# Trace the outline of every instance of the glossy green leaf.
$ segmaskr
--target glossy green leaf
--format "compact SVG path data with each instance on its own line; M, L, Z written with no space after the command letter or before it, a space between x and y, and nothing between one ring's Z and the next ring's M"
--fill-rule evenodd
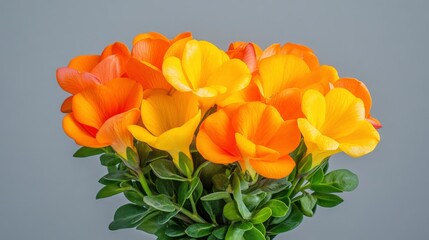
M241 224L231 224L229 227L225 237L225 240L237 240L242 239L243 236L245 231L238 227Z
M124 194L125 197L131 202L135 204L140 206L144 205L143 198L143 197L134 191L125 191Z
M342 203L344 200L340 197L334 194L324 193L317 193L317 192L312 194L316 199L317 197L317 204L322 207L326 207L329 208L334 207Z
M225 236L228 229L226 226L220 226L222 227L218 227L213 231L213 235L218 239L225 239Z
M140 225L136 228L139 230L146 232L150 234L154 234L158 231L164 226L158 222L158 215L162 213L158 211L151 211L149 214L145 215L143 219L140 221Z
M155 149L150 152L149 153L147 158L148 162L151 162L162 159L168 160L168 159L170 156L167 152L156 149Z
M113 153L107 153L100 156L100 163L104 166L114 166L121 162L121 160L117 154Z
M215 174L212 178L213 188L216 190L221 191L225 191L227 188L229 184L229 180L227 176L226 175L222 173L223 174Z
M313 210L316 205L317 201L317 199L312 195L306 192L303 192L303 196L301 197L299 201L301 210L304 215L309 217L313 216L314 212Z
M176 208L174 204L169 198L169 197L163 194L159 194L161 195L145 196L143 199L144 202L148 205L160 211L165 212L172 212L176 210Z
M234 174L233 181L233 191L234 201L235 201L238 212L239 212L243 219L249 219L251 215L250 211L247 208L243 201L243 199L241 189L241 185L240 180L238 174Z
M178 237L183 236L187 233L185 233L185 229L180 226L176 225L170 225L166 228L165 233L166 235L170 237Z
M74 157L79 158L83 158L91 156L99 155L105 152L102 148L96 148L82 147L76 151L73 156Z
M155 174L160 178L162 179L178 181L188 181L188 179L179 175L176 170L176 168L171 160L164 159L160 159L156 161L155 161L150 164L150 166Z
M248 189L243 192L247 194L252 193L257 193L262 191L267 193L274 194L279 192L287 188L291 184L286 178L280 179L267 179L263 178L265 179L261 179L254 184Z
M176 189L174 182L172 180L168 180L157 178L155 181L156 188L158 192L158 193L173 197L175 193Z
M265 235L260 231L257 228L253 227L252 228L244 233L244 239L247 240L265 240Z
M267 196L267 193L265 192L261 192L257 194L251 194L243 195L243 201L248 209L250 210L248 211L252 211L258 207L261 203Z
M316 171L310 180L311 184L317 184L323 181L324 177L324 175L323 168L320 168L320 169Z
M326 175L323 182L334 186L342 190L343 191L352 191L358 187L359 181L357 175L350 171L346 169L338 169L340 170L335 170L331 172Z
M126 159L129 164L129 166L136 167L138 167L140 162L139 158L137 154L131 147L127 147L126 152L127 159Z
M272 216L272 211L269 207L265 207L261 209L254 213L251 219L251 222L254 224L264 223L266 221Z
M263 206L270 208L272 211L272 216L275 217L283 217L287 214L289 210L289 206L288 206L282 201L275 199L273 199L269 201Z
M229 220L232 221L238 221L242 219L242 218L237 209L234 202L229 202L224 206L223 211L223 216Z
M292 230L298 226L300 225L303 220L303 215L299 209L295 207L293 207L291 213L286 220L281 223L270 228L267 232L270 235L278 235L278 234Z
M137 178L129 172L130 171L124 170L122 171L117 171L109 173L102 177L104 178L104 179L112 181L119 181L119 182L132 180Z
M196 238L199 238L207 236L211 234L214 228L213 224L207 223L195 223L197 224L193 224L186 228L185 232L188 236Z
M145 208L132 204L127 204L117 209L114 216L114 221L109 225L109 229L112 230L116 230L126 228L132 228L136 227L139 223L140 219L141 221L145 215L147 210Z
M310 171L312 167L312 155L310 154L308 155L299 161L297 168L298 169L298 173L302 175Z
M179 169L185 176L191 177L193 173L194 170L193 163L192 159L191 159L182 152L179 152L179 157L178 161Z
M202 201L211 201L223 199L230 199L230 193L226 192L216 192L209 194L202 197L201 198Z
M105 186L101 189L99 191L96 196L96 199L100 199L112 196L120 193L125 191L126 189L120 187L116 185L108 185L106 186Z
M164 224L168 223L171 219L179 213L179 210L176 210L172 212L164 212L159 214L158 219L158 223L160 224Z

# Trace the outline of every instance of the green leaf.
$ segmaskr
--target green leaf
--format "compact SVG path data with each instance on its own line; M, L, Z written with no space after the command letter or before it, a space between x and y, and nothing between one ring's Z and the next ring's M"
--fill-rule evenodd
M215 227L211 224L207 223L195 223L197 224L193 224L186 228L185 232L188 236L196 238L199 238L207 236L211 234L214 228Z
M252 193L262 192L261 191L273 194L277 193L287 188L291 183L285 178L282 179L277 179L279 180L273 179L261 179L254 184L248 189L243 192L247 194Z
M150 214L145 215L143 219L140 221L140 225L136 228L139 230L144 231L150 234L154 234L158 231L164 226L158 222L158 217L161 212L157 211L152 211L148 213Z
M145 196L143 199L144 202L148 205L160 211L165 212L173 212L177 209L176 208L174 204L169 198L169 197L163 194L159 194L161 195Z
M242 239L243 235L245 231L238 227L240 225L238 224L231 224L229 227L225 237L225 240L237 240Z
M191 160L187 155L182 152L179 152L179 157L178 161L179 169L185 176L191 177L193 173L194 170L192 158Z
M125 197L131 202L140 206L144 205L143 198L143 197L134 191L125 191L124 194Z
M114 166L121 162L121 159L114 153L107 153L100 156L100 161L101 165L106 166Z
M254 227L258 230L265 236L266 234L266 230L264 224L255 224Z
M316 192L327 193L338 193L343 191L337 187L334 186L329 184L319 183L317 184L311 184L310 189Z
M216 174L212 177L213 187L214 189L220 191L225 191L227 188L229 184L229 180L227 176L224 174Z
M272 215L272 211L269 207L265 207L254 213L254 214L251 220L252 223L255 224L263 223L268 220L271 216Z
M216 217L219 212L219 208L220 209L223 207L218 203L221 201L203 201L201 202L205 211L209 216L213 223L215 223L217 222Z
M170 180L166 180L158 178L155 181L156 188L158 192L158 193L167 195L168 196L174 196L176 188L174 182Z
M269 229L267 233L270 235L278 235L278 234L292 230L298 226L303 220L303 215L299 209L295 207L293 207L291 213L287 219L283 222Z
M189 199L191 197L195 190L201 182L199 178L197 177L195 177L191 182L189 185L189 187L186 195L186 199Z
M298 173L302 175L310 171L312 167L312 155L310 154L308 155L299 161L297 169L298 169Z
M99 191L96 196L96 199L100 199L109 197L120 193L126 190L125 188L122 188L116 185L108 185L106 186L105 186L101 189Z
M230 193L226 192L216 192L209 194L202 197L201 200L204 201L211 201L223 199L230 199Z
M198 181L198 184L192 194L192 196L195 202L197 202L200 198L201 197L204 190L203 183L202 185L201 181Z
M317 198L317 204L322 207L326 207L329 208L334 207L342 203L344 200L340 197L334 194L324 193L319 193L315 192L317 193L313 193L313 196Z
M238 228L244 231L249 231L253 226L253 224L249 222L243 222L238 225L237 226Z
M248 211L252 211L258 207L262 201L266 198L268 194L265 192L261 192L257 194L248 194L243 196L243 201L248 209L250 210Z
M232 221L238 221L242 219L242 218L239 213L236 207L234 202L229 202L224 206L223 211L223 216L229 220Z
M150 152L149 153L147 158L149 163L150 162L155 161L161 159L166 159L166 160L170 157L168 153L167 152L156 149L155 149Z
M102 177L104 178L104 179L112 181L117 181L119 182L132 180L137 178L133 175L127 170L122 170L124 171L117 171L109 173Z
M187 194L189 186L188 182L181 182L178 189L178 203L181 208L187 200Z
M185 235L185 229L179 226L174 224L175 225L170 225L166 228L165 233L167 236L172 237L179 237Z
M247 208L243 201L241 189L241 185L239 177L237 174L234 174L233 183L233 193L235 204L236 202L238 212L239 212L243 219L249 219L251 215L251 214Z
M303 196L301 197L299 201L302 213L306 216L311 217L313 216L314 212L313 210L316 205L317 201L317 199L313 196L310 194L306 192L303 192Z
M301 158L302 160L303 155L305 154L307 149L304 141L302 139L300 143L298 146L290 155L294 160L296 162L298 162Z
M109 229L111 230L115 230L127 228L132 228L136 227L139 223L139 221L143 219L147 210L145 208L132 204L127 204L117 209L114 216L114 221L109 225Z
M289 206L288 206L283 202L279 200L275 199L273 199L269 201L263 206L270 208L272 211L272 216L275 217L283 217L287 214L289 210Z
M247 240L265 240L265 236L261 231L254 227L244 233L244 239Z
M138 156L136 152L130 147L127 147L126 152L127 159L126 159L130 166L134 167L139 166L140 161Z
M140 166L141 168L145 167L147 163L149 154L152 150L148 144L143 142L138 141L135 145L137 152L137 156L138 154L140 161L141 159Z
M96 148L82 147L76 151L73 156L73 157L80 158L84 158L86 157L98 155L104 153L104 150L101 148Z
M324 177L324 175L323 168L320 168L320 169L316 171L310 180L311 184L317 184L323 181Z
M335 186L336 187L343 191L352 191L357 188L357 187L359 183L358 176L352 172L346 169L338 169L340 170L335 170L327 174L324 179L324 183Z
M164 212L159 214L158 219L158 223L160 224L164 224L168 223L171 219L179 213L179 210L175 210L177 211L169 212Z
M222 226L217 228L213 231L213 235L218 239L225 239L225 236L228 229L226 226Z
M270 223L271 225L275 225L280 223L284 221L288 218L292 211L291 202L289 198L284 198L286 199L282 199L282 203L283 202L288 206L288 210L285 216L281 217L276 217L272 219Z
M163 179L177 181L188 181L188 179L181 176L177 174L176 168L171 160L164 159L160 159L156 161L155 161L150 164L150 166L155 174L160 178Z

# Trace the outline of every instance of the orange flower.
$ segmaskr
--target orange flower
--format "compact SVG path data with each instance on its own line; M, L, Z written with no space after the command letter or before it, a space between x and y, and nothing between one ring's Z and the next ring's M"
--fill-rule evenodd
M281 45L277 43L278 44L273 44L263 51L259 59L263 59L274 55L280 54L287 55L287 54L294 55L304 60L307 64L310 69L315 69L319 67L319 62L317 57L310 48L306 47L307 46L291 43L286 43L282 48Z
M127 128L130 124L136 124L140 116L139 108L143 95L142 87L134 81L127 79L114 79L103 85L99 85L84 90L73 97L72 112L65 116L63 123L64 130L68 136L75 140L77 144L88 147L96 148L112 146L117 153L126 159L126 147L133 147L133 139Z
M294 161L289 155L298 145L300 141L300 134L295 120L284 121L277 110L273 107L259 102L252 102L250 103L229 105L222 109L211 115L202 123L196 140L197 148L204 158L212 162L223 164L229 164L238 161L243 170L247 170L254 176L256 172L264 177L278 179L287 176L293 169L295 165Z
M128 60L130 54L128 48L123 43L117 42L106 47L103 51L101 55L84 55L73 58L70 62L68 66L57 69L56 76L58 83L63 90L73 95L74 95L88 88L96 85L103 84L115 78L123 77L125 65ZM65 113L71 112L72 108L72 96L69 96L63 103L60 110Z
M262 52L261 48L257 45L255 43L247 42L233 42L235 43L231 43L227 52L228 55L231 59L236 58L241 60L246 63L246 64L251 72L252 73L254 73L257 69L257 62Z
M340 79L334 83L334 87L337 88L344 88L363 101L365 109L365 116L368 121L377 129L381 128L382 124L376 119L372 117L371 116L370 112L372 105L372 99L370 93L368 89L364 83L356 79L352 78L342 78Z
M134 38L131 56L126 68L126 71L129 77L134 79L141 83L144 89L161 88L169 90L171 86L165 79L162 73L162 65L165 54L170 46L177 41L183 39L191 39L192 37L191 33L186 32L178 35L172 40L167 39L164 35L153 32L140 34Z

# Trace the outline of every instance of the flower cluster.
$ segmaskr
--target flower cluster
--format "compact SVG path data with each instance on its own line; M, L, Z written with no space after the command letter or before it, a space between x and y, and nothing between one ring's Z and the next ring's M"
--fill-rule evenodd
M62 89L71 94L62 104L61 111L66 114L62 123L65 133L83 147L76 153L77 157L101 154L101 164L108 166L109 172L100 182L106 186L97 195L101 198L123 192L132 203L119 208L110 229L135 227L165 238L238 239L248 236L274 237L281 232L291 230L287 226L302 215L311 216L316 205L331 206L341 203L333 192L354 190L357 177L347 170L338 170L327 174L327 162L330 156L342 152L353 157L360 157L373 151L380 139L377 129L381 127L380 122L371 116L371 96L365 84L355 78L341 78L334 67L320 64L318 59L310 48L292 43L274 44L263 50L253 42L233 42L225 52L210 42L193 39L191 33L182 33L171 39L154 32L136 35L131 52L125 44L117 42L106 47L100 55L86 55L73 58L68 65L57 70L57 80ZM148 222L156 212L157 227L154 231Z

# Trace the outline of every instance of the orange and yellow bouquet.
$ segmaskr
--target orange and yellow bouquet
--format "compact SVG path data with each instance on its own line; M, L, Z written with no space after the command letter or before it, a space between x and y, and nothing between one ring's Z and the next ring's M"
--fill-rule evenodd
M66 114L63 120L63 127L66 134L82 147L75 153L75 157L100 156L100 162L109 172L98 181L105 186L97 193L97 199L123 194L130 202L116 210L110 229L136 228L156 236L160 239L195 239L260 240L271 239L298 226L305 216L312 217L317 207L333 207L344 201L336 193L354 190L358 184L358 177L350 171L344 169L328 171L328 159L341 151L354 158L373 152L380 139L377 128L381 127L380 122L371 116L371 96L363 82L353 78L341 78L334 67L320 64L317 57L310 48L292 43L271 45L264 50L252 42L233 42L225 52L208 41L195 40L190 33L181 33L171 40L156 32L138 34L134 39L131 51L122 43L116 42L106 47L100 55L86 55L73 58L68 65L57 70L56 77L60 87L71 95L61 105L61 111Z

